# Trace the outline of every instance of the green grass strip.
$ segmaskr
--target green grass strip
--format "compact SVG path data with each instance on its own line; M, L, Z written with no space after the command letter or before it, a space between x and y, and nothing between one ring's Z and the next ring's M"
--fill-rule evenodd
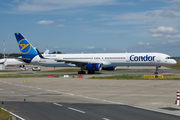
M1 109L1 106L0 108L0 120L12 120L12 117L9 112L7 112Z
M165 75L164 74L163 79L156 79L158 78L152 79L146 79L148 78L145 79L144 76L145 75L116 75L114 76L97 77L92 77L88 79L109 79L120 80L180 80L180 76L178 75Z
M36 77L48 77L48 75L46 74L0 74L0 78L23 78ZM52 76L59 77L64 75L54 75Z
M45 71L41 71L42 73L45 72L56 72L54 73L58 72L56 73L61 72L77 72L82 70L79 69L56 69L58 70L53 70ZM130 69L117 69L114 71L121 71L128 70ZM101 72L106 72L108 70L100 70L102 71L98 71ZM86 69L85 71L87 71Z
M0 70L0 72L21 72L21 70Z

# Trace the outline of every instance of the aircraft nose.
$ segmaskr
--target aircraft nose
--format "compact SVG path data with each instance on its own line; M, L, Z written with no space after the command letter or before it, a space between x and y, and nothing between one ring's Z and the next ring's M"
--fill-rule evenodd
M176 60L173 59L172 62L172 64L176 64L177 63Z

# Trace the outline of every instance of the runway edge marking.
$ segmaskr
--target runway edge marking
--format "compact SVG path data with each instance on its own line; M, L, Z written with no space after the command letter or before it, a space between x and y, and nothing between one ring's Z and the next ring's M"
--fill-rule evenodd
M26 120L25 119L9 111L3 108L1 109L3 110L10 113L12 115L22 120Z

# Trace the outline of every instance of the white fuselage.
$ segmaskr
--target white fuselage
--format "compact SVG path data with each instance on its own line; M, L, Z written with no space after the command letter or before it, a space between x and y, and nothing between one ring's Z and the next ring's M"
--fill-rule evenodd
M76 64L67 63L63 62L57 62L57 60L65 60L81 62L94 63L101 63L102 65L102 67L117 66L166 66L176 64L176 62L174 59L170 59L170 56L166 54L160 53L97 53L93 54L54 54L42 55L46 58L50 58L48 59L41 59L38 55L32 59L31 63L34 64L35 64L48 67L81 67Z
M12 58L6 58L5 62L4 63L5 66L11 66L22 65L26 65L27 63L19 61L19 60Z

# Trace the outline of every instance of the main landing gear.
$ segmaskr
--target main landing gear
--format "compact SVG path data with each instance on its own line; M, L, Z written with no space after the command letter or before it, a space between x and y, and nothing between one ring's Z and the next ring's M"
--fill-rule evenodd
M156 66L156 70L154 74L158 74L158 68L162 67L160 66Z
M83 71L83 67L81 67L81 71L78 71L78 74L86 74L86 73L87 72ZM87 74L93 74L96 72L94 71L88 71Z
M83 71L83 67L81 67L81 71L78 71L78 74L87 74L85 73L87 72Z
M78 71L78 74L86 74L86 72L84 71ZM96 72L94 71L88 71L87 74L94 74Z
M78 71L78 74L86 74L86 72L84 71Z

